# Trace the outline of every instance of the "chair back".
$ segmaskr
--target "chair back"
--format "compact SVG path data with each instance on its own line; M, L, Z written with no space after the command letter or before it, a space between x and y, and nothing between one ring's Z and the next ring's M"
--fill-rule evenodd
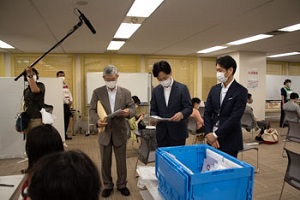
M141 129L143 130L139 130L137 136L140 138L141 144L138 150L138 159L143 163L146 165L148 164L146 163L154 162L155 160L154 156L151 156L152 154L154 155L154 153L157 148L156 134L156 130L154 129Z
M206 107L199 107L199 111L201 116L203 117L204 116L205 108Z
M195 134L197 130L197 123L195 119L195 118L190 116L189 118L188 116L187 123L187 127L189 131L191 134Z
M285 150L287 153L288 159L288 163L285 175L284 181L288 183L292 186L298 189L299 191L300 187L300 172L299 174L300 168L300 154L296 153L285 148Z
M300 143L300 122L297 122L289 121L289 128L287 134L286 139L296 142Z
M286 110L284 111L285 115L284 121L288 121L288 122L292 121L294 122L298 122L299 119L298 114L296 111L288 111Z
M242 127L249 129L256 128L252 126L254 125L252 124L256 124L252 122L254 121L253 120L252 117L250 113L244 113L242 116L241 121Z

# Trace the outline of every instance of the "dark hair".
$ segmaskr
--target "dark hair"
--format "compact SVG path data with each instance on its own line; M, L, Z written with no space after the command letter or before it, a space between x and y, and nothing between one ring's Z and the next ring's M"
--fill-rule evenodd
M298 99L299 97L300 96L296 93L294 92L290 94L290 99Z
M284 86L286 83L291 83L291 80L290 79L286 79L284 82Z
M39 73L36 69L32 67L32 70L35 74L37 77L37 81L39 78ZM24 77L24 81L28 82L26 81L28 81L27 76L25 71Z
M37 163L35 165L29 175L28 196L33 200L65 200L69 199L76 200L98 200L101 186L100 177L98 170L93 161L84 153L78 150L77 151L71 150L64 152L60 152L45 156Z
M163 72L167 74L170 74L171 72L171 67L167 61L161 61L154 63L152 71L154 77L158 77L159 72Z
M216 65L220 65L223 68L227 70L231 67L233 68L233 73L234 75L237 67L236 61L230 56L224 56L219 58L216 61Z
M252 96L252 94L248 93L248 101Z
M59 71L56 73L56 77L60 76L58 75L65 72L63 71Z
M140 104L141 103L140 99L136 96L132 96L132 98L135 104Z
M195 97L191 99L191 100L193 107L195 103L199 103L197 104L201 103L201 100L199 98Z
M51 153L57 152L64 151L63 143L60 135L58 131L51 125L47 124L43 124L33 128L33 129L28 132L25 146L27 157L28 155L28 164L29 162L28 170L30 170L37 161L44 156Z

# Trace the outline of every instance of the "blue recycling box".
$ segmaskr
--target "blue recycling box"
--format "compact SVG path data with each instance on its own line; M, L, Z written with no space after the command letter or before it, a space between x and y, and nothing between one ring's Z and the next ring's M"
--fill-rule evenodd
M208 145L202 144L200 145L181 146L171 147L164 147L156 149L156 175L158 179L159 186L158 188L160 192L166 200L221 200L251 200L252 198L254 178L254 167L227 154L211 147ZM205 160L211 157L219 161L224 167L220 167L221 169L202 172L202 166Z

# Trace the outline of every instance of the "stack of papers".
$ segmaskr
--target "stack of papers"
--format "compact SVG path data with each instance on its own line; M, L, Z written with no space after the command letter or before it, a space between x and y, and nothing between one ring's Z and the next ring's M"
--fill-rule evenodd
M159 116L153 115L154 116L150 116L150 118L160 121L169 121L170 118L163 118Z
M136 170L141 179L146 180L157 180L155 173L155 166L137 166L137 170Z

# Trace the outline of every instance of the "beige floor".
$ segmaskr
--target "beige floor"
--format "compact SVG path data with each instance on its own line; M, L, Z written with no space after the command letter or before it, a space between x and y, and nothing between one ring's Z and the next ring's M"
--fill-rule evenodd
M282 185L287 162L287 158L282 158L282 150L284 137L280 137L280 143L273 145L259 144L259 165L260 171L255 174L253 200L271 200L278 199ZM115 189L112 195L108 199L112 200L115 199L119 200L124 199L137 200L141 200L140 190L136 187L137 181L134 170L136 160L138 144L129 140L128 143L127 159L128 171L128 187L132 194L128 197L124 197ZM97 140L97 135L92 135L88 137L84 136L84 134L73 136L73 140L67 142L68 148L65 150L75 149L79 149L87 153L97 165L98 167L100 166L99 151ZM25 162L18 164L16 163L22 159L2 159L0 162L0 176L20 174L20 170L26 168L27 163ZM292 200L300 199L300 191L286 184L283 196L283 199ZM244 153L243 157L244 161L255 166L256 160L256 151L249 151ZM300 153L300 144L289 143L287 146L293 150ZM244 133L244 138L245 142L253 142L249 133ZM276 127L279 122L272 122L272 127ZM187 145L189 145L191 141L191 136L187 140ZM112 175L116 180L116 172ZM17 199L17 195L11 199ZM284 133L288 130L285 127ZM241 160L241 155L238 156ZM115 172L115 167L112 171Z

